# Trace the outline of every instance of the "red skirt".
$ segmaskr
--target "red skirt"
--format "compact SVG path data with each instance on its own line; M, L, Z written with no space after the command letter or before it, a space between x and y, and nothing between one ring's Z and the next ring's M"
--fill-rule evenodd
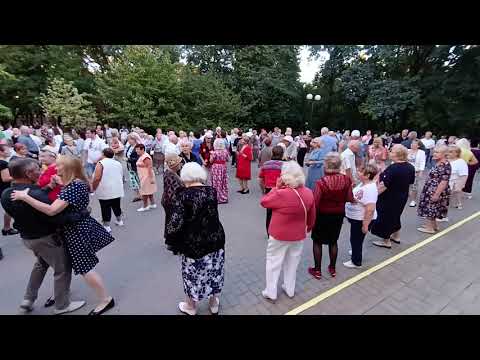
M242 157L243 156L239 156L237 160L237 166L236 177L241 180L250 180L251 178L251 161Z

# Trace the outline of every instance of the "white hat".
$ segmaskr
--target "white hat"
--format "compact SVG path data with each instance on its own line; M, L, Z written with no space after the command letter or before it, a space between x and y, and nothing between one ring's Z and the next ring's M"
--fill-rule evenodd
M249 131L250 132L245 133L246 136L251 137L253 136L253 133Z
M351 132L351 136L356 137L360 137L360 135L361 135L359 130L354 130Z
M282 140L286 140L291 143L292 142L294 141L292 137L293 136L288 135L286 136L284 136Z

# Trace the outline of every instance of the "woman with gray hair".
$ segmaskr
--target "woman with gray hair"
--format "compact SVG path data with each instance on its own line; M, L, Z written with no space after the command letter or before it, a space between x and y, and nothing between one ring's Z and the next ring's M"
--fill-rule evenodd
M211 177L211 185L215 188L217 192L218 202L220 204L228 203L228 183L227 168L227 164L229 157L228 152L225 147L225 142L223 138L218 138L214 141L213 148L214 146L214 151L210 153L210 157L211 169L210 173Z
M179 310L188 315L197 315L197 302L209 297L209 308L212 315L218 314L220 301L219 296L224 284L225 238L224 230L219 218L216 189L210 186L205 186L207 178L207 173L199 164L192 162L184 165L179 176L187 187L178 193L172 216L166 226L165 238L170 242L172 252L181 254L182 262L182 275L184 291L186 295L186 301L178 303Z
M353 202L352 183L350 178L340 172L342 162L339 154L335 152L330 152L325 156L324 163L325 176L316 181L315 186L314 195L316 212L316 218L315 225L312 231L313 251L315 266L307 270L316 280L321 278L322 245L328 245L330 262L328 267L328 271L332 277L336 277L336 263L338 251L338 246L337 242L341 231L345 214L345 204L348 202Z
M425 225L416 229L421 232L432 234L438 231L438 226L437 221L446 218L448 211L450 191L449 185L449 181L451 173L451 167L447 159L448 147L445 145L441 145L434 148L432 158L436 163L429 173L422 191L417 212L418 216L426 219Z
M180 156L182 159L183 164L185 164L191 162L198 162L198 160L196 156L192 152L193 143L187 138L185 137L179 141L180 150L181 148Z
M296 161L289 161L282 166L282 171L275 188L263 196L260 204L265 208L272 209L272 218L268 229L269 237L266 254L266 287L261 294L268 300L274 302L277 298L277 285L282 267L284 282L282 288L289 298L294 297L297 267L301 259L305 237L312 229L315 222L315 205L312 191L304 186L305 182L305 177L302 169Z

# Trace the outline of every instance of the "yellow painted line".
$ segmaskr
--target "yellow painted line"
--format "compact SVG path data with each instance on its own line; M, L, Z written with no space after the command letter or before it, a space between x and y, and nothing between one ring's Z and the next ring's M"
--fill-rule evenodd
M314 298L286 313L285 315L297 315L312 307L326 299L377 271L389 265L407 255L426 245L448 233L457 228L474 219L480 215L480 210L470 216L454 224L440 232L414 245L392 257L351 278L331 289L322 293Z

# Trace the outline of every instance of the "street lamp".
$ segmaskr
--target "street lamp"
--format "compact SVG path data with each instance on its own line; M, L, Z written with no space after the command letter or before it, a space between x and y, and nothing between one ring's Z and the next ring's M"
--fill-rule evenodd
M313 112L314 105L315 101L319 101L321 100L321 96L319 95L313 95L309 93L308 95L307 93L306 99L309 100L311 101L311 110L310 122L312 122ZM314 99L314 101L313 101L310 100Z

